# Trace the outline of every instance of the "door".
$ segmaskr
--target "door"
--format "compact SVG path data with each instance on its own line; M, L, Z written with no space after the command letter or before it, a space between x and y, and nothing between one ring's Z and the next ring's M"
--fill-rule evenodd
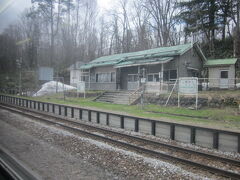
M220 73L220 83L219 84L220 88L224 89L229 87L229 82L228 75L229 71L227 70L221 70Z
M139 87L138 76L137 74L128 74L128 78L127 87L128 90L135 90Z

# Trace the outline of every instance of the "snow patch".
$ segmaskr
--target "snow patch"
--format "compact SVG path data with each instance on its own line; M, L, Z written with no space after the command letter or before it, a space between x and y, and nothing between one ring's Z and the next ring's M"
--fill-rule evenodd
M65 84L64 84L60 82L54 81L50 81L48 82L43 84L40 90L34 94L32 95L35 96L41 96L49 94L56 93L56 91L59 92L61 92L69 90L74 90L78 88Z

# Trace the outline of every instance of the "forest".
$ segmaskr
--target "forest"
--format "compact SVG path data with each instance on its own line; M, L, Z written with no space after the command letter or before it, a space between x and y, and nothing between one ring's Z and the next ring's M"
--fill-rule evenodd
M69 77L68 67L77 61L87 62L101 56L122 53L131 52L165 46L169 46L181 44L189 42L198 42L207 58L217 58L240 57L240 4L239 0L115 0L113 8L106 11L101 11L98 0L32 0L32 4L30 8L24 10L16 24L12 24L3 31L0 35L0 56L1 86L3 86L5 81L11 82L11 80L18 76L18 71L24 71L29 79L24 81L32 81L31 75L41 66L53 66L56 76ZM12 87L14 83L7 84Z

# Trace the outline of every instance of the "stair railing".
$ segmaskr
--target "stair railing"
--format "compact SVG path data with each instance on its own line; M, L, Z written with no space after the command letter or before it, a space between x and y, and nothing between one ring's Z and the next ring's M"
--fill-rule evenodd
M133 92L129 94L129 105L130 105L136 101L141 95L141 92L143 88L143 86L140 87Z

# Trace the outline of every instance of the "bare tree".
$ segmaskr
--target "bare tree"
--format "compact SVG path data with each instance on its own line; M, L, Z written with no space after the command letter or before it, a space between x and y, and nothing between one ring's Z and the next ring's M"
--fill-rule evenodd
M153 19L151 20L150 21L150 25L156 30L157 34L157 46L166 46L170 44L170 37L171 31L175 24L174 17L176 10L176 8L174 7L176 3L176 0L146 0L144 4L144 6L148 11Z

